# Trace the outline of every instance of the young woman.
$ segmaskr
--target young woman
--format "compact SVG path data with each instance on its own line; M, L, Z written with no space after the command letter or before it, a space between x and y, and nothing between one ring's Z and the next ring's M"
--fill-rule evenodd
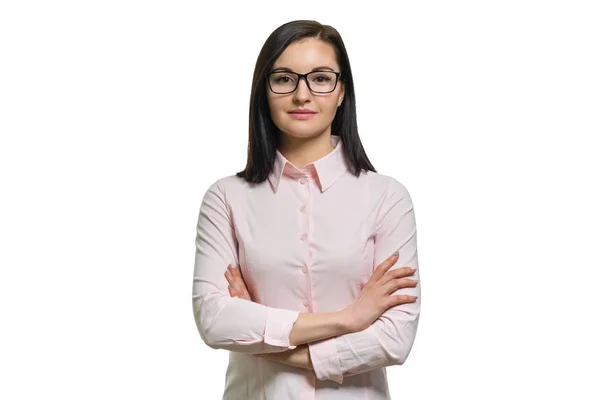
M317 400L390 399L385 367L405 363L415 339L420 312L416 226L412 200L405 186L391 177L377 173L365 153L358 134L353 79L344 43L335 28L312 21L292 21L277 28L264 43L255 67L251 94L248 157L244 171L216 180L205 193L198 218L193 286L194 318L203 341L212 348L230 350L223 400Z

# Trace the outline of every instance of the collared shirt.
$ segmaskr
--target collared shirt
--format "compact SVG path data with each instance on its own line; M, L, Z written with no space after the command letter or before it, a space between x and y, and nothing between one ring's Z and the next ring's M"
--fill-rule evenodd
M375 400L390 399L385 367L403 364L410 353L417 330L421 300L389 308L367 329L307 344L315 371L295 367L253 356L258 353L281 352L296 348L289 341L290 333L299 313L337 312L351 305L377 266L398 250L400 258L390 270L408 265L418 269L409 279L419 279L415 217L411 198L405 186L394 178L370 171L362 171L358 177L350 173L339 136L331 135L334 150L318 160L299 168L291 163L278 150L272 172L266 181L253 185L234 175L220 178L208 188L201 203L197 227L195 262L193 281L193 308L195 320L202 339L211 348L229 350L229 359L223 400ZM224 273L229 264L239 267L253 301L230 296ZM415 287L399 289L390 294L420 295L420 283Z

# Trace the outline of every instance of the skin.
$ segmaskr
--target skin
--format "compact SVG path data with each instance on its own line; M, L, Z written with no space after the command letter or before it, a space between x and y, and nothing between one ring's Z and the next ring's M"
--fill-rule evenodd
M323 157L334 149L331 144L331 124L335 116L337 109L342 103L345 92L344 84L339 80L333 93L319 94L311 92L305 80L301 79L295 91L288 94L275 94L267 87L267 99L271 117L279 131L279 150L294 166L301 167ZM340 71L333 47L329 44L314 38L307 38L290 44L273 64L272 71L284 67L288 68L297 73L310 73L314 68L325 66L336 72ZM295 349L280 353L271 353L257 356L309 370L313 370L307 344L301 344ZM234 287L230 291L232 297L238 296L252 302L238 268L233 281ZM305 108L318 112L311 120L296 120L290 116L289 111L296 108Z
M416 301L417 297L402 295L391 295L389 294L402 287L415 287L419 282L405 277L413 275L416 270L407 266L389 271L398 259L398 255L393 255L380 264L374 271L372 275L353 304L338 314L340 318L344 321L341 325L346 333L361 331L366 328L387 309L395 305L407 303ZM255 354L255 356L309 370L313 370L307 344L300 344L295 349L277 353ZM229 284L228 289L231 296L253 301L241 274L239 268L229 265L224 275ZM300 323L302 316L325 315L321 313L309 314L301 313L296 325ZM360 323L356 315L372 314ZM327 324L326 318L319 317L322 323Z
M290 350L283 352L277 353L255 354L255 356L277 362L309 370L314 370L312 364L307 344L303 344L296 347L296 349ZM231 297L238 297L249 301L253 301L249 293L239 269L229 265L225 274L225 276L229 284L228 289Z
M386 274L399 257L392 256L378 267L352 306L338 313L300 313L290 335L290 344L298 346L294 349L278 353L254 354L258 357L309 370L313 369L307 344L318 340L363 330L368 326L387 309L395 305L416 301L410 296L389 296L390 293L401 287L414 287L418 282L403 277L413 274L414 270L407 267L397 269ZM331 143L331 125L338 108L343 102L345 91L344 85L339 80L334 92L323 94L311 92L304 79L301 79L295 91L287 94L274 94L267 85L267 98L271 117L279 132L278 150L295 166L301 168L326 155L333 150ZM316 68L325 66L336 72L340 71L335 55L334 48L329 44L318 39L308 38L290 44L275 62L272 70L283 67L302 74L310 72ZM253 302L239 269L229 265L224 275L229 284L228 289L231 296ZM293 119L289 112L296 108L309 109L318 113L312 119L306 120Z
M301 79L295 91L288 94L275 94L267 87L267 99L271 117L279 131L279 139L278 148L283 155L298 168L310 163L324 156L333 150L331 143L331 124L338 108L343 102L345 91L343 83L338 81L336 88L333 92L324 94L314 93L309 90L305 80ZM327 67L336 72L340 72L334 49L330 44L314 38L308 38L290 44L274 63L272 71L285 67L302 74L307 73L318 67ZM318 112L311 120L296 120L288 112L296 108L303 108Z

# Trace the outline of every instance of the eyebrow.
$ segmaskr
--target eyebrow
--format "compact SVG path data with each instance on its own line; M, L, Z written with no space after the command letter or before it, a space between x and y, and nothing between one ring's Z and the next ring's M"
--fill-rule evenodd
M330 67L326 66L320 66L314 68L309 72L311 72L319 70L327 70L334 71L334 69ZM274 69L270 72L282 71L295 72L291 69L286 67L279 67Z

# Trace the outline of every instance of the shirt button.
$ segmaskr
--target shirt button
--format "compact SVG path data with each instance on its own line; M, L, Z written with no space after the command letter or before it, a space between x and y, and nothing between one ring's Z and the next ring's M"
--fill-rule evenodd
M300 208L301 213L302 212L305 212L306 208L305 204L304 206L303 204Z
M303 303L304 306L307 307L309 306L309 302L308 300L304 300Z
M304 241L305 241L307 237L306 233L303 233L300 237L301 240Z
M300 181L301 184L303 185L307 183L307 182L306 178L301 178Z
M308 271L308 269L306 265L305 265L302 267L302 271L305 275Z

